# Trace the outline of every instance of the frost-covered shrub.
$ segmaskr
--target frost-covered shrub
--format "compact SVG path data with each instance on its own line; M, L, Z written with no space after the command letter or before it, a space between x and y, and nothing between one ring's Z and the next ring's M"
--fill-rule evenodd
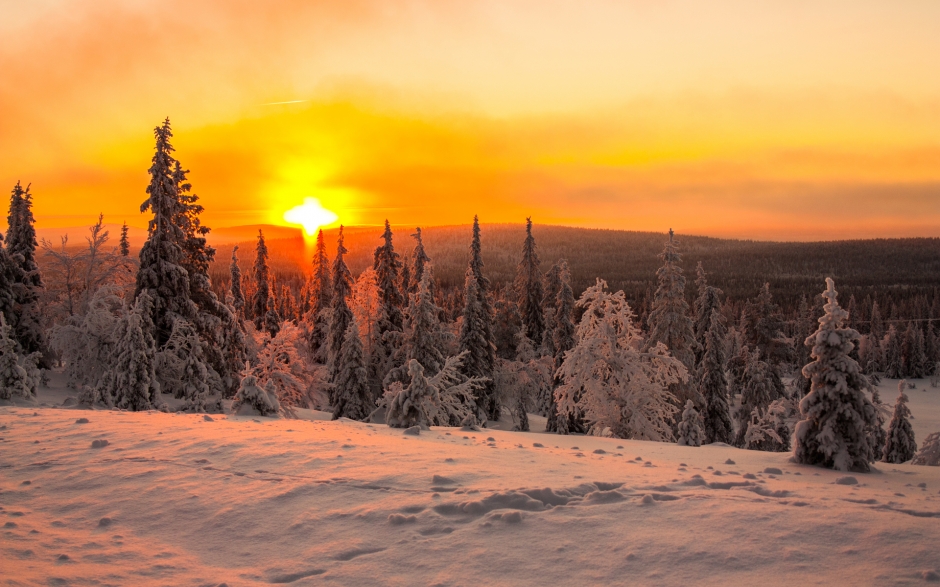
M163 392L172 394L175 398L187 400L184 409L200 412L205 412L211 395L222 395L222 383L220 377L206 362L203 343L200 339L194 327L188 321L177 319L166 345L157 354L157 376Z
M244 374L232 406L233 413L244 413L245 406L254 411L259 415L269 417L278 417L280 410L280 406L272 380L268 382L264 388L260 387L257 377L249 373Z
M408 427L419 424L445 426L457 426L468 420L475 421L474 392L486 383L482 378L468 378L461 374L462 363L466 356L466 351L456 356L448 357L439 373L429 379L424 376L423 368L415 359L408 362L410 376L419 371L423 380L416 388L410 385L406 388L399 381L386 388L384 396L379 402L380 406L387 406L386 422L393 427Z
M668 389L670 385L687 379L687 370L681 362L671 357L661 343L644 352L642 336L633 322L634 315L626 301L623 291L608 293L606 281L598 279L596 284L585 291L577 303L586 310L577 330L577 343L567 354L557 373L564 383L554 391L560 417L575 414L580 410L592 428L601 430L609 428L613 437L671 442L674 436L669 422L677 410Z
M497 389L500 396L500 403L505 406L513 406L514 418L520 430L527 430L521 422L525 411L539 411L538 408L549 404L546 398L552 393L552 356L536 358L531 358L527 361L510 361L503 359L497 359L497 365L494 375Z
M827 301L817 331L805 340L805 344L812 347L811 357L815 360L803 368L803 373L811 382L811 390L800 402L801 421L796 424L794 436L794 460L799 463L823 466L845 471L868 472L872 453L867 432L876 422L875 408L864 393L868 384L857 363L850 355L859 336L858 332L845 326L849 314L839 306L833 280L827 277L827 289L822 295Z
M256 360L251 364L250 374L255 376L262 387L268 389L268 383L272 384L280 404L288 408L297 407L305 407L309 405L304 364L298 350L303 341L300 329L289 322L285 322L274 338L265 340L257 352Z
M401 389L390 398L386 419L387 424L391 427L400 428L406 428L418 425L430 426L433 416L440 409L440 395L437 389L431 386L424 374L424 369L417 360L411 359L408 364L408 370L411 380L407 388Z
M687 400L681 421L678 426L678 435L677 444L684 446L692 446L696 447L701 446L704 440L704 433L702 425L702 418L696 409L692 400Z
M915 465L940 466L940 432L934 432L927 436L921 448L910 463Z
M907 404L909 400L904 391L905 381L901 380L898 385L899 391L894 410L893 416L890 422L882 458L883 462L898 464L906 462L913 458L917 450L913 429L909 421L912 416Z
M798 407L793 399L781 398L771 403L765 411L755 408L752 412L744 437L744 448L751 450L759 450L773 452L786 452L790 450L791 424L798 412Z

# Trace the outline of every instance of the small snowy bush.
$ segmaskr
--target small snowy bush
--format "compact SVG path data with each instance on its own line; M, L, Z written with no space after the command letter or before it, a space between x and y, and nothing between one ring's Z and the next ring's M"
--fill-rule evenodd
M17 397L29 399L35 398L41 375L38 367L40 355L36 352L25 357L16 352L16 343L12 336L12 328L6 324L2 314L0 314L0 399L8 400Z
M940 432L934 432L927 436L920 450L915 456L911 463L915 465L940 466Z
M280 410L280 406L272 380L263 388L259 386L257 377L248 373L243 377L232 406L233 413L245 413L244 407L250 408L249 412L253 410L262 416L271 417L278 417Z
M912 459L917 451L917 447L912 426L909 421L912 416L907 404L909 400L904 391L906 381L900 380L898 386L899 393L895 406L894 413L889 426L882 459L883 462L898 464L906 462Z
M679 430L677 444L684 446L692 446L697 447L701 446L704 440L704 433L702 425L702 419L699 413L695 408L693 400L687 400L681 421L678 426Z

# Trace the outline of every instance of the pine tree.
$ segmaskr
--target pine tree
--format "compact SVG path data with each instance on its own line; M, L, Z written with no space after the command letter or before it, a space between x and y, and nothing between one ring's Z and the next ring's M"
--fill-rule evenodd
M311 306L305 320L308 345L312 355L320 363L328 363L328 345L330 310L332 305L332 282L330 274L330 264L326 251L326 247L322 228L318 231L313 261L313 269L310 284Z
M569 415L559 415L554 392L562 382L559 370L565 358L565 353L571 350L576 345L576 328L574 324L575 301L570 282L570 273L566 260L561 260L559 268L560 288L555 301L553 344L555 352L553 359L553 382L548 409L546 430L550 432L583 431L583 419L578 411Z
M124 222L121 229L121 234L119 242L119 254L123 257L128 257L130 253L130 247L128 233L129 229L127 224L128 223Z
M338 376L335 383L335 402L332 420L342 417L362 421L366 420L370 414L371 396L359 330L355 321L351 321L347 329L343 342L339 361L340 367Z
M700 364L698 382L698 389L705 402L703 417L704 442L709 443L721 442L729 444L733 443L734 431L728 401L728 385L723 366L725 362L721 318L721 314L716 311L712 313L710 326L706 333L705 342L705 351Z
M253 274L255 285L250 314L256 329L260 331L264 328L264 323L268 308L268 303L270 296L270 276L267 262L269 254L262 231L259 230Z
M882 462L897 464L903 463L912 459L917 451L917 447L913 429L909 421L912 416L907 404L909 400L904 392L905 380L900 380L898 386L899 393L895 406L893 416L889 424L886 440L882 457Z
M532 222L530 216L526 221L526 236L523 247L523 255L518 267L516 281L516 291L518 298L518 305L522 318L522 322L525 335L536 344L541 343L545 326L545 322L542 305L544 290L538 254L535 240L532 234Z
M554 392L560 418L582 412L592 434L622 438L661 441L673 440L671 420L677 410L667 386L687 378L688 373L682 362L669 356L664 345L659 344L644 352L640 352L641 334L633 323L634 315L626 301L623 291L608 293L604 280L598 279L596 285L587 289L577 303L586 310L577 330L577 344L567 353L558 372L564 383Z
M872 452L866 432L876 421L875 408L863 392L868 385L856 362L848 356L859 336L857 331L844 327L848 314L839 306L833 280L827 277L827 290L822 294L826 301L817 332L806 339L805 344L811 346L814 361L803 368L804 375L811 380L811 391L800 403L801 420L796 424L794 435L794 460L799 463L824 466L844 471L868 472Z
M236 245L233 249L230 266L231 283L230 290L233 302L233 308L238 316L243 315L245 304L245 298L242 287L242 277L240 268L238 264L237 252L239 247Z
M44 288L36 256L37 243L32 208L32 196L28 185L24 190L18 181L11 194L8 221L8 230L5 243L9 261L15 266L10 275L12 279L14 310L8 318L19 347L25 355L40 352L41 364L46 367L51 367L42 322L42 310L40 306L40 296Z
M646 347L651 348L661 341L669 350L671 356L679 360L690 370L694 367L694 353L696 346L692 320L688 316L689 306L684 297L685 279L680 268L681 256L678 250L679 243L675 240L673 232L670 228L669 237L663 252L659 256L663 263L662 267L657 271L658 284L648 321L650 332Z
M147 189L148 198L141 204L141 212L152 211L153 217L148 224L148 237L140 252L140 265L136 279L135 300L145 291L152 301L152 319L155 329L153 336L158 347L164 345L171 333L173 324L177 318L193 321L198 310L190 295L189 274L183 266L184 254L182 246L185 236L183 230L175 221L180 213L177 179L174 170L176 163L172 156L173 148L170 142L172 135L169 119L165 119L163 125L155 128L154 135L156 140L155 151L149 171L150 183Z
M150 332L152 327L150 323L152 301L148 290L143 290L137 298L133 309L126 315L117 349L118 353L110 370L105 396L112 398L114 407L135 411L158 409L164 405L160 395L160 387L156 377L156 343Z
M501 411L497 393L493 382L496 358L493 330L493 313L489 298L489 281L483 274L480 233L478 218L474 216L473 235L470 249L471 256L466 274L463 319L459 340L461 352L468 352L463 364L463 373L469 378L480 378L488 380L476 392L476 400L478 411L477 418L482 421L488 420L499 421Z
M940 432L933 432L927 436L921 448L910 463L914 465L933 466L940 466Z
M348 252L344 245L343 226L340 226L337 243L337 254L333 262L332 283L333 289L331 298L330 323L328 342L329 360L329 381L335 384L340 370L340 357L342 345L346 330L354 319L347 301L350 295L352 286L352 278L349 270L345 262L344 256ZM331 404L335 403L331 396Z
M681 446L687 446L698 447L702 445L705 439L702 422L702 418L696 409L692 400L687 400L678 429L677 444Z

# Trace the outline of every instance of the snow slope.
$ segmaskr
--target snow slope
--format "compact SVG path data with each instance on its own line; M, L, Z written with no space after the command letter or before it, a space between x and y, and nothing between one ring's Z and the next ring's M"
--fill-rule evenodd
M918 585L940 579L940 468L878 464L876 473L851 475L791 464L786 454L745 451L721 445L694 448L660 443L489 430L471 432L440 427L413 437L381 425L325 420L329 414L302 411L303 420L80 410L19 405L0 407L0 584L5 585L440 585ZM935 422L937 389L910 391L919 443L924 437L921 422ZM61 391L42 396L40 401L61 403ZM893 401L891 381L883 383L883 399Z

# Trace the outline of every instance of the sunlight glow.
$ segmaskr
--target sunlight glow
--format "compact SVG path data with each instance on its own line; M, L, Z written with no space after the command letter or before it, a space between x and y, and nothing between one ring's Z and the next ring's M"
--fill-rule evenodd
M322 207L318 199L310 197L306 197L303 204L286 211L283 216L284 220L289 223L302 225L307 236L313 236L321 226L325 226L338 220L338 216L333 212Z

